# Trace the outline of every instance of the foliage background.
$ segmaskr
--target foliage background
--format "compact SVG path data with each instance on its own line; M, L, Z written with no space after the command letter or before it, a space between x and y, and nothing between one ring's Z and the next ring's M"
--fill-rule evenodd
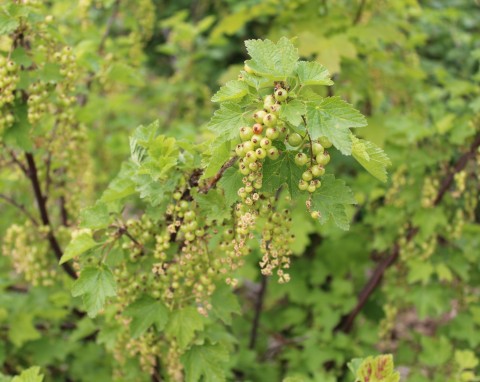
M94 204L129 154L129 137L136 126L158 119L161 132L201 145L213 138L204 127L215 109L210 99L221 84L236 77L246 58L244 39L294 37L301 56L324 64L333 75L335 85L328 89L328 95L339 95L367 115L369 125L356 133L384 148L393 162L387 184L378 182L347 157L332 155L333 171L353 188L358 205L350 208L351 229L345 233L331 224L320 226L300 209L293 210L295 240L291 283L281 285L269 280L265 290L256 346L251 348L249 336L262 282L255 258L242 270L242 283L237 292L240 304L223 341L229 343L230 357L224 368L228 380L274 381L289 377L291 381L352 381L345 364L352 358L379 353L393 353L404 381L478 381L480 306L478 288L479 275L478 142L480 102L480 6L469 0L348 1L278 0L256 1L80 1L29 2L36 15L53 15L52 28L58 32L57 38L76 53L78 68L77 102L70 107L85 133L68 148L77 155L77 176L68 176L54 188L50 197L63 248L68 244L71 230L78 224L81 209ZM0 361L4 375L13 375L32 365L39 365L46 381L111 381L118 365L112 354L114 336L109 334L108 317L85 317L80 299L71 298L68 279L58 278L52 286L31 286L12 268L12 248L4 244L0 261L0 336ZM17 137L4 137L0 174L1 195L12 197L34 214L38 213L29 183L11 161L9 149L22 156L22 145L10 145ZM25 225L25 217L7 202L0 205L0 230L2 238L11 224ZM0 53L8 55L9 16L5 4L0 6ZM141 381L153 378L141 369L133 356L121 381ZM67 194L68 220L62 224L55 199ZM33 254L32 248L44 246L41 234L22 244ZM45 126L34 135L37 141L51 129ZM364 285L373 286L371 292L357 297ZM351 324L344 317L359 307ZM133 205L132 215L138 214L142 207ZM14 60L25 58L17 51ZM373 285L372 276L382 281Z

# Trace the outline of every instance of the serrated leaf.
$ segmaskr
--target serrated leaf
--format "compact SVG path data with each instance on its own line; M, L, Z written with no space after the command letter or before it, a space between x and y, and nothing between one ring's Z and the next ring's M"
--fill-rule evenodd
M292 74L295 69L299 57L298 55L298 51L289 39L282 37L276 44L269 40L247 40L245 43L248 53L252 59L247 61L247 63L254 72L260 75L269 77L275 80L280 80L285 79Z
M316 62L311 62L301 61L297 63L297 67L296 71L299 78L300 84L305 86L312 85L333 85L333 82L330 78L330 74L327 68L320 64Z
M365 117L351 105L344 101L339 97L328 97L318 102L312 102L307 105L307 119L309 132L312 139L316 139L322 136L326 136L333 144L337 148L345 155L350 155L352 151L352 143L350 137L350 128L366 126L367 124Z
M223 221L229 218L231 213L229 206L226 202L225 197L216 189L211 189L207 194L197 193L193 195L194 199L197 203L202 213L202 215L206 217L206 221L209 225L215 220L220 226L223 222Z
M137 174L141 175L143 174L147 174L151 176L153 180L163 180L167 179L170 171L173 168L177 165L179 154L179 150L174 137L167 137L164 135L159 135L143 146L147 149L147 153L143 158L141 164L137 170Z
M103 243L98 243L92 238L91 233L81 232L77 236L73 237L69 244L67 246L60 260L59 264L62 264L72 259L77 256L82 254L91 249L101 245Z
M352 141L352 155L368 172L378 179L383 182L387 182L387 174L386 167L391 165L391 161L383 150L372 142L361 139L359 139L352 135L351 137Z
M147 295L143 295L134 302L128 306L124 312L125 315L131 317L130 329L132 337L136 338L143 334L147 329L153 325L160 331L164 329L168 321L169 313L168 308L161 302Z
M241 71L241 75L243 79L249 86L253 87L258 90L265 87L271 87L272 83L270 78L258 76L254 74L251 74L244 71Z
M331 218L340 229L349 230L349 221L345 210L345 206L351 204L356 204L356 201L350 188L346 186L344 181L335 179L334 175L328 174L323 177L321 181L322 183L321 187L312 195L312 210L320 212L319 220L323 225Z
M109 225L110 219L108 209L106 203L99 201L94 206L83 209L80 214L81 218L81 222L80 227L85 228L89 228L95 230L105 228Z
M226 324L231 326L232 320L232 314L240 314L241 308L237 298L232 289L224 285L218 287L215 291L212 296L211 302L212 306L212 310L215 316Z
M244 186L242 180L243 176L235 167L231 167L225 171L220 180L217 184L223 189L226 203L226 205L230 207L234 203L239 199L237 192L240 188Z
M271 192L275 192L278 188L284 184L287 184L291 196L294 198L301 192L298 188L298 183L304 170L295 164L295 158L296 152L288 151L281 154L277 160L271 160L269 159L265 160L263 167L263 184L262 191Z
M169 336L174 338L177 340L180 350L185 350L195 336L195 331L203 330L204 324L203 317L198 313L196 309L190 306L188 306L181 309L175 310L171 314L165 331Z
M115 201L126 197L135 193L135 183L132 178L134 175L134 165L130 162L123 163L119 172L115 178L111 181L107 188L102 195L101 200L106 203Z
M217 145L217 142L213 142L211 149L211 155L208 160L208 164L205 169L202 178L208 178L214 176L218 172L225 162L229 160L232 154L231 146L231 142L223 142L219 145Z
M302 115L305 115L306 111L306 107L305 103L299 100L292 100L291 102L285 103L281 106L280 113L280 118L285 121L286 121L295 126L296 126L302 123Z
M33 315L26 313L20 313L11 319L10 326L8 332L8 336L11 342L17 347L21 347L24 343L41 338L41 334L35 327L33 323Z
M233 81L229 81L215 93L211 100L214 102L219 102L232 101L240 99L244 97L248 92L248 85L243 81L235 80L231 80Z
M186 382L197 382L201 380L211 382L222 382L226 381L225 370L225 365L228 360L228 352L222 346L218 345L205 344L201 346L194 346L182 356L182 362L185 368L186 376Z
M358 367L358 359L353 366L356 370L355 376L356 376L355 382L400 382L400 373L394 370L393 355L381 355L376 357L368 357L362 360L362 362Z
M0 9L0 35L5 35L9 34L17 29L19 25L19 23L18 19L13 17L7 13L6 9Z
M72 286L72 296L75 297L82 296L87 313L91 317L95 317L103 307L107 297L112 297L116 295L116 285L113 274L109 268L103 264L97 267L87 267L83 269L79 277Z
M42 382L44 377L43 376L40 372L40 367L36 366L30 368L23 371L22 371L20 375L13 378L11 382Z
M214 114L214 115L208 124L210 130L217 134L217 140L221 143L227 141L233 140L239 137L239 128L248 124L241 107L239 105L232 103L223 103L219 109Z

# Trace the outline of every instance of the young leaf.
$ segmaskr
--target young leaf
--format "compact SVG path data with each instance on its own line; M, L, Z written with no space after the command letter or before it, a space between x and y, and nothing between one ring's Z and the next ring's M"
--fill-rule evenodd
M345 209L345 205L357 203L350 188L346 186L344 181L335 179L334 175L328 174L321 179L322 185L312 196L312 210L321 212L320 213L319 221L323 224L328 221L329 218L332 218L336 225L343 230L349 230L349 221Z
M99 201L94 206L86 208L80 212L81 218L81 222L80 227L87 228L95 230L105 228L109 225L110 221L107 205L106 203Z
M226 381L224 364L228 361L228 352L220 345L206 344L202 346L194 346L182 356L182 360L185 367L186 377L186 382L198 382L201 380L211 382L222 382Z
M132 317L132 320L130 324L131 337L136 338L143 334L149 327L155 324L156 328L160 331L164 329L168 321L169 312L167 307L161 302L147 295L143 295L134 302L128 306L124 312L126 316Z
M105 264L95 267L88 267L84 268L79 277L73 285L72 290L73 297L82 296L87 313L91 317L95 317L103 307L107 297L112 297L116 295L116 286L113 274Z
M351 134L352 144L352 155L368 172L378 179L383 182L387 182L387 174L386 167L391 165L391 161L383 150L372 142L357 138Z
M276 44L269 40L247 40L245 43L247 50L252 59L246 62L254 72L260 75L269 77L276 80L280 80L285 79L292 74L294 70L299 57L298 55L298 51L288 38L282 37Z
M358 360L353 360L356 362L350 366L351 370L356 368L356 372L355 374L356 378L355 382L400 382L400 376L399 372L394 370L393 355L381 355L376 357L368 357L362 361L362 362L358 367Z
M337 148L345 155L350 155L352 151L352 143L350 137L350 127L359 127L367 125L366 119L361 113L339 97L328 97L318 102L312 102L307 105L307 118L309 131L313 140L321 136L326 136L333 144Z
M171 314L166 328L166 332L170 337L174 337L177 340L180 350L185 350L195 336L195 331L202 330L204 326L203 317L199 314L195 308L191 306L188 306L181 309L175 310Z
M87 251L91 249L101 245L103 243L97 243L92 237L91 232L80 232L78 235L74 236L66 248L63 255L60 260L59 264L62 264Z
M40 372L40 367L36 366L34 367L30 367L30 368L23 371L22 371L20 375L13 378L11 382L42 382L44 378L44 377Z
M333 85L333 82L330 78L330 74L327 68L320 64L316 62L311 62L301 61L297 63L297 67L296 71L300 81L300 84L305 86L312 85Z
M208 124L209 129L216 133L219 143L224 142L238 138L239 134L239 129L243 126L247 124L247 121L243 114L240 106L233 103L225 103L221 105L220 109L215 112L214 115Z
M243 98L248 92L248 85L243 81L233 80L228 82L222 87L220 89L212 98L212 102L217 102L234 101Z

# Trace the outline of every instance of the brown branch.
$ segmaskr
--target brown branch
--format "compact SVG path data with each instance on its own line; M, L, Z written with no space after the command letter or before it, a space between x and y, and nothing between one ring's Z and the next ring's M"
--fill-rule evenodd
M343 316L339 324L335 327L334 331L340 331L347 333L351 331L354 321L365 305L369 298L380 284L384 274L388 268L394 264L398 258L400 253L400 246L398 240L389 252L391 253L378 264L373 273L359 294L358 301L356 305L349 314ZM434 202L434 206L438 206L453 182L455 174L463 170L466 166L469 160L475 157L477 150L480 146L480 134L478 134L472 143L469 150L460 157L453 168L442 182ZM419 227L413 227L407 232L406 241L409 242L414 238L419 231Z
M205 193L206 193L216 185L223 175L227 169L234 165L238 158L237 156L234 156L224 164L211 180L207 183L207 185L200 190L200 192Z
M116 0L113 5L112 8L112 12L108 20L107 21L105 30L103 34L97 51L100 56L104 53L106 41L109 35L110 35L111 29L116 18L118 14L120 5L120 0Z
M354 19L352 23L353 25L357 25L361 20L364 9L366 4L366 0L361 0Z
M264 298L266 293L268 277L264 275L261 276L261 281L255 305L255 311L250 336L249 349L254 349L256 345L258 330L260 322L260 318L263 307Z
M25 214L32 223L36 226L38 226L38 223L36 219L30 213L25 207L25 206L15 201L14 199L3 194L0 194L0 198L4 199L7 202L18 209L24 214Z
M32 153L26 153L26 156L28 167L27 175L30 180L39 211L42 223L49 228L47 239L57 259L60 260L63 254L62 250L53 232L53 228L51 224L46 204L46 197L42 193L38 177L38 173L34 158ZM69 263L65 263L61 265L69 276L75 279L77 278L77 274Z

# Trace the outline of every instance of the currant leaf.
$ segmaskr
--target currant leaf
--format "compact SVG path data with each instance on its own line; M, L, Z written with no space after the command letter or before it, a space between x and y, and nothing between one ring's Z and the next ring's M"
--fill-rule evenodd
M128 306L124 312L125 315L131 317L130 329L132 337L136 338L143 334L147 329L154 324L157 330L162 331L168 322L169 312L168 308L161 302L147 295L143 295Z
M186 377L186 382L197 382L201 380L212 382L222 382L226 381L226 378L224 370L224 365L228 360L228 353L225 348L220 345L205 344L201 346L192 346L192 348L186 352L182 359L185 365Z
M386 153L372 142L361 139L359 139L352 135L351 137L352 141L352 155L368 172L378 179L383 182L387 182L387 173L386 168L392 164Z
M330 74L327 68L317 62L313 62L299 61L297 64L296 72L299 78L300 84L305 86L314 85L326 85L328 86L333 85L333 81L330 78Z

